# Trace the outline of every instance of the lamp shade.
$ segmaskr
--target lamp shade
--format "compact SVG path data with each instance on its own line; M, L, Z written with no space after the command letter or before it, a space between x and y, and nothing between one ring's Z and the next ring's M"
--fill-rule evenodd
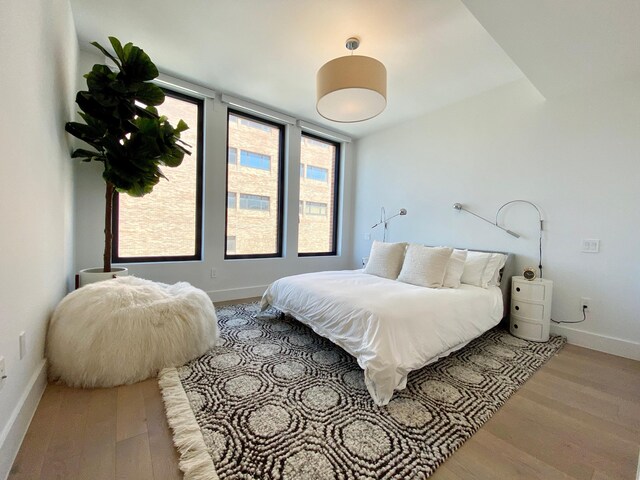
M321 67L317 74L317 112L325 118L333 121L347 123L363 121L375 117L386 108L387 84L386 68L380 61L366 56L351 55L337 58L330 61Z

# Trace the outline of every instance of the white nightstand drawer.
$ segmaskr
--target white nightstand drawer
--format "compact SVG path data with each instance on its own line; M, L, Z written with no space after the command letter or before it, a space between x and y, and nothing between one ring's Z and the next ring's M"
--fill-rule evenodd
M548 332L547 334L547 338L543 338L543 325L540 323L533 323L517 318L511 318L511 327L510 329L512 334L521 338L529 340L540 341L540 340L544 341L548 340Z
M512 295L516 297L534 301L544 301L545 297L545 285L538 283L524 283L519 281L517 282L513 282L512 289Z
M512 299L511 306L511 315L515 315L535 320L542 320L544 317L544 304L537 304L520 301L516 299Z

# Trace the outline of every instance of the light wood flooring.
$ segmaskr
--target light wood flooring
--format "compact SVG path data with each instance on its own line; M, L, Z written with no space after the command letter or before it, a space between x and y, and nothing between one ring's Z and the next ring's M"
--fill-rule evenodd
M568 345L546 364L469 440L440 467L432 478L437 480L480 479L620 479L631 480L636 478L640 436L640 363L578 347ZM160 392L155 380L151 379L137 384L109 389L82 390L53 385L47 387L8 479L133 479L179 479L178 459L166 421Z

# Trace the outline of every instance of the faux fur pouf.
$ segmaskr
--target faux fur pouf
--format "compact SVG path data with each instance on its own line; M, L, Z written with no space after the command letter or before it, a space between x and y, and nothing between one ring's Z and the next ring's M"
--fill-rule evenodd
M207 293L184 282L169 285L133 277L122 277L87 285L67 295L56 308L49 327L47 342L50 380L59 380L73 387L108 387L137 382L156 375L160 369L171 366L179 366L199 356L216 344L219 335L215 309Z

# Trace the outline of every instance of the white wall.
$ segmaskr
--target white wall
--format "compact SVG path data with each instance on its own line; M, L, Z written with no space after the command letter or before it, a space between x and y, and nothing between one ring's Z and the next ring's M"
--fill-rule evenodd
M342 213L344 229L340 232L339 255L335 257L297 257L298 186L300 131L295 125L287 128L289 159L286 172L294 181L287 183L289 197L295 200L286 204L285 225L285 253L283 258L240 260L224 260L225 215L226 201L226 107L221 103L207 100L205 107L205 194L203 220L204 225L203 246L203 261L199 262L136 264L126 264L132 274L153 280L171 283L179 281L187 281L209 293L214 300L237 299L260 295L266 286L274 280L283 276L310 271L347 268L350 263L352 240L350 234L352 200L349 188L343 189ZM104 241L104 184L102 180L100 166L78 162L75 169L77 179L75 188L76 206L76 245L75 264L77 269L101 266ZM345 186L351 185L353 164L351 148L348 144L342 164L342 178ZM78 74L82 75L90 70L94 63L102 62L101 58L88 52L80 51ZM211 279L211 268L217 269L217 278Z
M56 1L22 0L0 2L0 107L2 111L2 125L0 129L0 226L0 355L5 357L8 377L0 389L0 479L6 476L44 385L44 340L48 319L56 304L67 291L72 265L72 200L73 169L63 123L72 117L76 74L77 41L69 5L66 0ZM28 351L24 359L19 359L18 334L26 331Z
M588 321L555 330L567 335L571 342L640 359L640 248L640 79L632 78L588 92L579 92L546 102L526 80L518 81L361 140L357 144L357 169L355 193L354 267L367 254L371 244L364 236L378 219L381 204L390 212L407 207L409 215L391 220L389 240L418 242L511 251L519 255L519 265L537 265L537 214L530 206L520 204L507 209L501 221L524 237L518 240L466 213L453 210L456 201L491 219L500 205L512 199L526 199L540 205L545 220L544 255L545 277L554 281L552 319L569 321L580 319L580 296L592 298ZM600 238L600 254L580 253L583 238Z

